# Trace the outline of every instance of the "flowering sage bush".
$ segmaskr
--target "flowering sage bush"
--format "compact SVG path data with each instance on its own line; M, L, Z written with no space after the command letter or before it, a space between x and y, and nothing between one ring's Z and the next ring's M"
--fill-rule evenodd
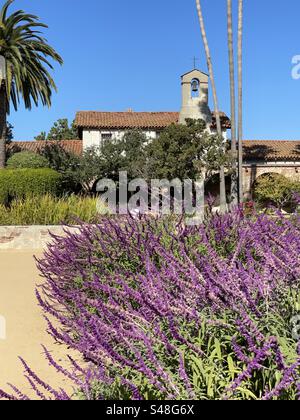
M275 217L246 213L238 209L230 214L210 216L200 227L187 226L181 221L155 219L107 218L94 226L82 224L79 234L66 233L66 238L55 237L38 266L46 282L37 291L37 297L46 315L50 334L58 341L81 353L82 363L70 358L73 368L70 372L60 367L46 350L46 357L55 368L74 382L76 391L71 397L63 390L56 391L43 381L23 362L29 380L39 398L46 398L43 389L55 399L155 399L160 400L207 399L284 399L295 400L300 398L300 346L296 328L290 321L300 313L300 220L297 216L287 219L279 214ZM14 395L2 394L4 398L27 399L20 390L14 389Z

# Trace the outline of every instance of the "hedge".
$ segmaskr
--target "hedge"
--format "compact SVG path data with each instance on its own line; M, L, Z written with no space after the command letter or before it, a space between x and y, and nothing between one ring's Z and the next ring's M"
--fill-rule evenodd
M57 172L51 169L45 168L41 169L13 169L15 170L8 169L0 170L0 204L6 205L10 203L11 200L25 198L31 196L41 196L47 194L55 196L61 193L62 176Z
M7 168L12 169L30 169L49 168L49 161L44 157L35 153L29 151L25 151L23 152L15 153L13 156L8 159L7 164Z

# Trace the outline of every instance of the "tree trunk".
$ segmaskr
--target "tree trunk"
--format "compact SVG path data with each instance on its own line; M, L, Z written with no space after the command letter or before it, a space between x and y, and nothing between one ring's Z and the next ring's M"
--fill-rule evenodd
M243 0L239 0L238 23L238 156L239 178L239 202L242 203L244 198L243 185L243 130L243 74L242 70L243 62Z
M1 169L5 168L6 162L6 145L7 123L7 107L6 88L5 81L2 81L1 87L0 90L0 169Z
M235 83L234 56L233 35L233 29L232 6L232 0L227 0L227 16L228 38L229 69L230 77L230 84L231 106L231 148L233 159L233 171L231 179L231 197L232 205L237 205L238 201L238 182L237 159L237 147L236 124L236 106Z
M216 117L217 131L218 135L222 137L222 131L220 115L214 75L212 61L209 47L206 32L202 10L200 0L196 0L196 4L199 20L201 31L203 41L205 50L208 68L212 87L213 97ZM221 213L225 213L227 209L226 197L225 176L225 172L224 167L220 167L220 207Z

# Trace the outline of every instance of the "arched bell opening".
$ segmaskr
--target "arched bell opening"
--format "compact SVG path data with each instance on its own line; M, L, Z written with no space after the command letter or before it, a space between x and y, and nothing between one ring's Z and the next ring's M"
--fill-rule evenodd
M196 78L191 81L191 97L194 98L199 98L200 94L200 81Z

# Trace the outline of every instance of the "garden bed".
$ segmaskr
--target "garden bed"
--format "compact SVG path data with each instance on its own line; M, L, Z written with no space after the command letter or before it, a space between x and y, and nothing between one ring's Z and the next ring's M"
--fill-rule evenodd
M48 321L48 331L56 341L79 353L90 364L84 368L73 362L71 371L66 371L45 348L45 356L52 367L74 382L75 393L54 389L24 363L26 375L40 397L40 387L50 391L52 399L127 400L298 400L300 396L300 352L298 323L300 315L300 218L296 215L289 220L279 215L275 218L253 212L249 215L238 209L232 213L224 215L208 215L204 223L198 226L184 226L171 220L161 219L104 218L96 225L85 224L77 228L80 235L65 234L64 238L54 238L46 253L37 263L45 283L37 288L37 298ZM0 398L20 399L20 394L10 395L0 389Z

